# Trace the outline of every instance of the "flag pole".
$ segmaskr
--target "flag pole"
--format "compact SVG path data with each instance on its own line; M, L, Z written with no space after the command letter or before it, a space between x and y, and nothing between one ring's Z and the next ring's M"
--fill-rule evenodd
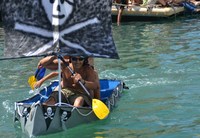
M58 76L59 82L59 89L58 87L59 95L59 106L61 106L61 101L62 103L61 98L61 60L62 59L58 58L58 65L59 77Z
M52 24L54 27L53 33L54 45L56 42L57 53L60 54L59 51L60 51L59 40L60 36L59 29L59 19L57 19L53 18L53 16L52 17ZM60 58L58 58L58 71L59 73L58 78L59 82L58 93L58 101L59 99L58 103L59 101L58 105L61 106L61 62ZM56 1L54 1L52 9L53 15L58 15L59 15L58 7L59 5L60 7L59 2L58 0ZM59 57L58 55L56 56Z

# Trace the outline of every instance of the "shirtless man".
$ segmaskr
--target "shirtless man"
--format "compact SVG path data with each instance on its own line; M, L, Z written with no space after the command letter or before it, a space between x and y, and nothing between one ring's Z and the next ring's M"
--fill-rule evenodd
M87 105L91 106L91 100L94 96L95 95L99 95L100 86L99 81L98 75L94 70L88 63L88 58L80 57L68 57L70 58L65 58L65 61L69 63L69 67L76 73L72 76L72 74L69 70L63 63L61 64L62 68L62 85L61 83L62 89L62 93L65 98L63 99L62 97L62 102L67 102L77 107ZM58 61L56 57L54 56L49 56L51 57L42 58L44 59L40 60L39 65L48 69L54 70L58 68ZM58 99L57 98L57 92L55 92L49 97L53 97L53 101L52 99L47 100L48 105L49 104L53 104L57 103ZM90 99L84 90L81 86L80 87L79 81L83 84L85 88L89 91L91 97Z

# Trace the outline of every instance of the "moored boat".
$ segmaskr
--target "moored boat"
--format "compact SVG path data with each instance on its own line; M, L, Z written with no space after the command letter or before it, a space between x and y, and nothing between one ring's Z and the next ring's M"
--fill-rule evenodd
M65 130L76 126L81 124L86 123L97 120L99 120L99 119L95 114L91 107L75 107L66 103L62 103L61 105L57 104L53 105L55 106L49 106L41 104L46 101L53 90L58 84L58 81L53 81L50 85L44 88L38 93L32 97L28 99L21 101L19 101L15 103L15 111L14 120L15 122L19 121L23 132L27 134L29 137L48 134L57 132ZM100 94L101 92L101 101L102 101L108 106L110 110L112 110L116 103L118 99L119 99L124 88L126 88L125 84L122 81L118 80L113 80L101 79L100 81L101 89Z
M153 20L158 19L167 18L181 14L185 11L184 7L179 6L167 7L163 7L155 6L151 8L150 8L147 6L133 6L131 7L125 7L125 8L122 14L122 21L135 20ZM117 17L118 11L117 5L113 5L112 8L112 13L113 21L115 22Z

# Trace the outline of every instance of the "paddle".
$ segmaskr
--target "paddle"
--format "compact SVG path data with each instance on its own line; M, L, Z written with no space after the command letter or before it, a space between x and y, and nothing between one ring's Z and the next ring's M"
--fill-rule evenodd
M37 80L39 80L43 78L45 74L46 68L41 67L43 68L38 68L35 73L35 75L31 76L28 78L28 82L32 90L34 89L34 84L35 84Z
M43 78L45 74L46 70L46 68L42 67L43 68L38 68L35 73L35 76L37 80L39 80Z
M100 100L96 99L92 99L90 94L83 84L82 83L80 80L79 83L84 90L91 99L92 101L92 108L96 116L100 119L105 119L108 115L110 111L109 110L107 106ZM69 70L72 74L73 75L75 74L73 70L69 67L69 64L65 61L61 55L59 55L58 58L60 58L63 62L65 65Z
M35 84L37 80L36 80L35 76L30 76L28 79L29 86L30 86L33 91L34 89L34 84Z

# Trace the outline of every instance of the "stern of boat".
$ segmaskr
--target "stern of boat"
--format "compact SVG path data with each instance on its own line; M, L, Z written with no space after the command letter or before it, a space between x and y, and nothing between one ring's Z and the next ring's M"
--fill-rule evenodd
M115 107L116 103L119 99L120 98L122 93L124 89L128 89L128 88L123 81L119 80L111 80L103 79L105 80L100 80L101 92L101 100L108 106L109 110L111 110Z

